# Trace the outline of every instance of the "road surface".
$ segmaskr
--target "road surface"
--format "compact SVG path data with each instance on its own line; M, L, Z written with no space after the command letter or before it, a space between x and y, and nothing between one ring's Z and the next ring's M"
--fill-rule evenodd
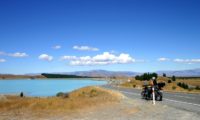
M180 93L175 93L167 92L163 92L163 101L155 101L162 104L174 107L178 109L184 110L197 113L198 114L200 114L200 94L196 94ZM137 89L130 88L126 88L118 87L109 85L105 85L102 87L109 89L121 92L122 93L126 96L130 98L136 99L140 99L143 100L145 99L141 99L141 94L140 96L141 90Z

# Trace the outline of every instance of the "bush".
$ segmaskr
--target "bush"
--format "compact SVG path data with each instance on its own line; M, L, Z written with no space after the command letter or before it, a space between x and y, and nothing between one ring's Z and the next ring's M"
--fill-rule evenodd
M198 86L197 85L195 89L197 90L200 90L200 87Z
M60 92L56 94L57 97L61 97L68 98L69 96L69 94L67 93Z
M135 86L137 85L133 85L133 88L137 87Z
M167 74L163 73L163 77L166 77L166 75Z
M176 86L172 86L172 89L175 90L176 88Z
M177 82L177 85L185 89L188 89L189 87L187 84L179 82L178 84Z
M163 87L165 86L165 82L160 82L159 84L158 82L158 87L162 88Z
M190 91L194 90L194 88L188 88L189 92Z
M181 88L181 84L182 85L180 81L179 83L178 81L177 86L180 86Z
M138 80L149 80L153 78L151 77L155 77L157 79L158 76L157 73L143 73L145 74L138 76L140 75L135 76L135 79Z
M140 76L138 75L136 75L135 78L136 80L140 80Z
M168 79L168 83L171 83L173 81L169 80Z
M90 92L90 97L94 97L98 95L98 94L96 89L92 89Z
M182 86L184 89L188 89L188 85L184 83L183 82Z
M176 77L174 76L172 76L172 81L176 81Z
M58 97L63 97L64 95L64 93L62 92L60 92L55 95Z

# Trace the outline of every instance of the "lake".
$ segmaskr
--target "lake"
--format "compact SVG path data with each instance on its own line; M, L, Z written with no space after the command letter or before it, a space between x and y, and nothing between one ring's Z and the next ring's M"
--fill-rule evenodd
M79 88L81 88L86 86L101 85L108 83L105 81L101 81L86 79L81 80L79 79L56 79L44 80L39 79L29 80L28 79L26 80L22 79L24 80L0 80L0 94L18 94L21 92L28 96L42 96L46 97L49 96L54 96L59 92L69 92Z

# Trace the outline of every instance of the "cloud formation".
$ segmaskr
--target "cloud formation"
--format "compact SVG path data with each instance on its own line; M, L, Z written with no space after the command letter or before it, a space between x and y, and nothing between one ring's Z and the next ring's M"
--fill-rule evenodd
M0 51L0 55L5 55L7 53Z
M45 54L41 54L38 58L38 59L46 61L52 61L53 60L53 56L52 56Z
M69 60L71 66L72 65L79 66L84 65L88 66L93 65L100 65L117 64L124 64L131 63L135 62L135 59L133 58L128 54L122 53L119 55L118 56L110 53L108 52L103 52L105 53L101 54L91 57L92 56L84 56L80 57L72 56L65 56L61 57L61 60Z
M59 45L55 45L57 46L53 46L53 49L61 49L61 46Z
M4 59L0 59L0 63L6 62L6 60Z
M73 49L83 51L99 51L99 49L94 47L86 46L73 46Z
M181 63L192 64L196 63L200 63L200 59L174 59L174 62Z
M29 55L24 52L20 52L12 53L1 52L0 50L0 55L8 56L13 57L20 57L18 58L22 57L20 58L24 57L27 57Z
M170 59L169 58L161 57L162 58L158 58L157 61L163 62L166 61L170 61Z
M17 53L13 53L7 55L9 56L14 57L25 57L29 56L25 53L15 52Z

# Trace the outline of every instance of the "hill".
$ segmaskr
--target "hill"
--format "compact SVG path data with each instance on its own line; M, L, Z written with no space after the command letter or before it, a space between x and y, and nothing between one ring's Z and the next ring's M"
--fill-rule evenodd
M128 71L113 71L99 70L93 70L89 71L80 71L67 73L65 74L70 74L82 76L86 76L97 77L113 77L113 76L117 77L121 77L125 76L126 77L130 77L140 74L140 73Z
M200 68L197 69L185 70L169 71L160 71L156 72L160 75L163 75L161 74L165 73L168 75L166 76L171 76L176 75L174 76L188 77L200 77Z

